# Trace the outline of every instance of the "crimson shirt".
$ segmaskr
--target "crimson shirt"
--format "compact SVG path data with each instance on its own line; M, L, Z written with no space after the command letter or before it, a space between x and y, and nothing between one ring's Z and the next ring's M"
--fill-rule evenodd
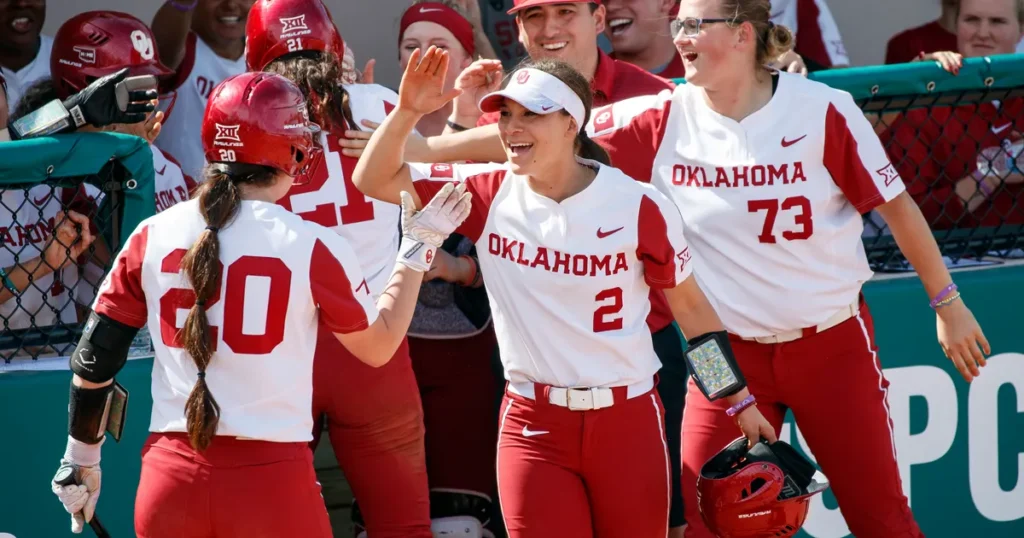
M909 29L897 34L890 39L887 45L885 61L886 64L906 63L915 59L921 52L928 53L942 51L958 51L958 44L956 35L943 28L936 20L921 26Z
M907 183L907 190L915 199L933 228L945 229L957 227L984 226L1024 223L1024 207L1016 201L1024 198L1024 188L1021 184L1003 185L971 214L965 214L965 206L955 192L955 183L977 170L977 159L983 148L996 147L1005 139L1018 140L1024 130L1024 98L1014 98L997 106L992 102L951 107L912 110L895 121L881 137L893 162Z
M683 78L685 75L685 66L683 63L682 57L679 53L674 54L672 59L661 71L657 72L651 71L651 73L668 80ZM611 57L617 61L624 62L624 60L618 60L612 52Z

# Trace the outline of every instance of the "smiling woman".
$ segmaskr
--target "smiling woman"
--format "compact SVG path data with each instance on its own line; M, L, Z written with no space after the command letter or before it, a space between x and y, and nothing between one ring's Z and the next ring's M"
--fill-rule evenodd
M14 110L24 91L36 81L49 75L49 65L53 39L40 33L45 21L46 7L46 0L27 0L19 2L3 2L0 6L0 72L7 80L7 99L10 109Z
M506 162L475 165L404 163L400 149L420 117L444 105L455 96L443 87L448 54L432 47L422 56L415 50L403 77L398 106L375 133L355 169L354 183L368 195L395 202L402 191L411 192L417 205L452 183L463 184L474 199L470 215L456 231L476 244L488 291L505 377L509 382L501 410L497 462L499 499L510 538L557 537L667 536L671 493L671 465L665 437L664 407L654 385L660 364L647 323L651 289L663 289L676 320L696 346L713 339L727 355L730 351L719 319L691 275L689 254L679 213L663 195L606 164L606 156L583 132L591 113L592 97L587 79L566 62L542 59L510 73L505 87L480 101L483 111L500 111L499 131ZM775 435L756 407L749 406L737 415L739 428L750 441ZM736 405L750 395L739 382L722 397Z

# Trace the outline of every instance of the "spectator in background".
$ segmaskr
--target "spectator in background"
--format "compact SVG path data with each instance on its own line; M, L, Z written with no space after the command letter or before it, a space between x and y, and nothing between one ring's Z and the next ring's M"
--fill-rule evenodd
M600 49L597 43L598 36L604 31L606 24L606 9L600 0L515 0L511 13L515 14L520 38L532 60L553 59L567 62L588 79L592 88L595 108L635 96L656 94L665 89L670 89L675 85L632 64L611 58ZM496 76L490 80L490 87L484 85L475 91L467 90L455 101L452 122L461 127L494 124L499 120L499 113L481 114L474 97L482 97L486 91L493 91L500 82Z
M957 19L956 13L959 0L941 0L941 10L939 18L926 24L900 32L891 38L887 44L885 62L887 64L907 63L919 58L923 54L938 51L957 50L957 37L956 33Z
M933 228L943 228L1024 224L1024 173L1024 158L1021 154L1024 147L1024 98L1014 97L1007 100L957 106L912 110L897 119L882 137L893 162L907 182L907 190L915 199ZM1013 53L1024 32L1024 0L962 0L957 15L957 36L959 53L949 51L927 54L925 60L934 60L953 73L958 72L963 58Z
M432 45L449 52L450 64L446 82L446 92L456 87L456 80L464 69L468 68L478 54L485 58L494 58L494 52L487 40L457 0L432 1L428 0L417 0L404 13L400 21L398 51L401 68L404 72L410 56L415 49L425 50ZM422 136L436 136L444 131L452 106L449 104L434 113L424 117L415 128ZM500 67L500 62L489 62Z
M682 59L673 42L670 26L673 15L678 9L678 0L605 0L608 21L604 32L610 41L614 50L610 57L636 65L654 74L668 79L681 78L686 74Z
M49 75L49 62L53 39L40 33L45 22L46 6L45 0L7 0L0 3L0 72L7 80L8 89L7 100L10 110L14 110L25 90L34 82Z
M771 22L778 25L783 25L792 30L796 40L794 51L801 56L810 71L848 66L850 62L837 25L824 0L771 0Z
M205 162L198 134L208 96L222 80L246 71L244 56L246 18L254 0L167 0L153 18L152 27L157 49L165 64L177 72L162 90L176 92L173 110L165 120L163 129L167 134L160 139L159 147L176 156L180 161L184 172L193 177L200 177Z
M629 62L666 79L677 79L685 76L685 69L682 59L676 48L670 26L678 10L678 0L604 0L608 13L608 24L604 35L610 39L614 52L610 55L615 59ZM769 65L784 71L806 75L808 70L800 55L792 51L788 51Z

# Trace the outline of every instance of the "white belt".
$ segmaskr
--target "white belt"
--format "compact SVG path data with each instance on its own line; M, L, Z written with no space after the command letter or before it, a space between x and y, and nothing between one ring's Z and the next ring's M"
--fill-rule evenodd
M859 300L849 305L845 306L834 314L824 322L814 327L816 333L821 333L836 326L857 315L859 311ZM804 337L804 331L802 328L773 335L757 337L740 337L744 340L767 344L785 343L797 340Z
M612 387L575 388L549 387L548 396L549 403L577 411L595 410L612 406L615 402ZM628 399L648 393L654 388L654 380L651 378L625 387ZM513 393L526 398L536 400L535 389L535 384L530 382L521 382L519 383L509 383L508 390Z

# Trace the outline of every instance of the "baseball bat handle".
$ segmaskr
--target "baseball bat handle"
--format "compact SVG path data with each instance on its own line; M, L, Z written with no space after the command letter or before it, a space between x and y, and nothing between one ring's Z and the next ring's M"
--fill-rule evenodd
M71 472L61 472L64 468L58 471L58 475L54 481L59 485L67 486L68 485L80 485L74 467L71 467ZM110 538L110 535L100 521L97 514L95 513L89 522L89 526L94 532L98 538Z

